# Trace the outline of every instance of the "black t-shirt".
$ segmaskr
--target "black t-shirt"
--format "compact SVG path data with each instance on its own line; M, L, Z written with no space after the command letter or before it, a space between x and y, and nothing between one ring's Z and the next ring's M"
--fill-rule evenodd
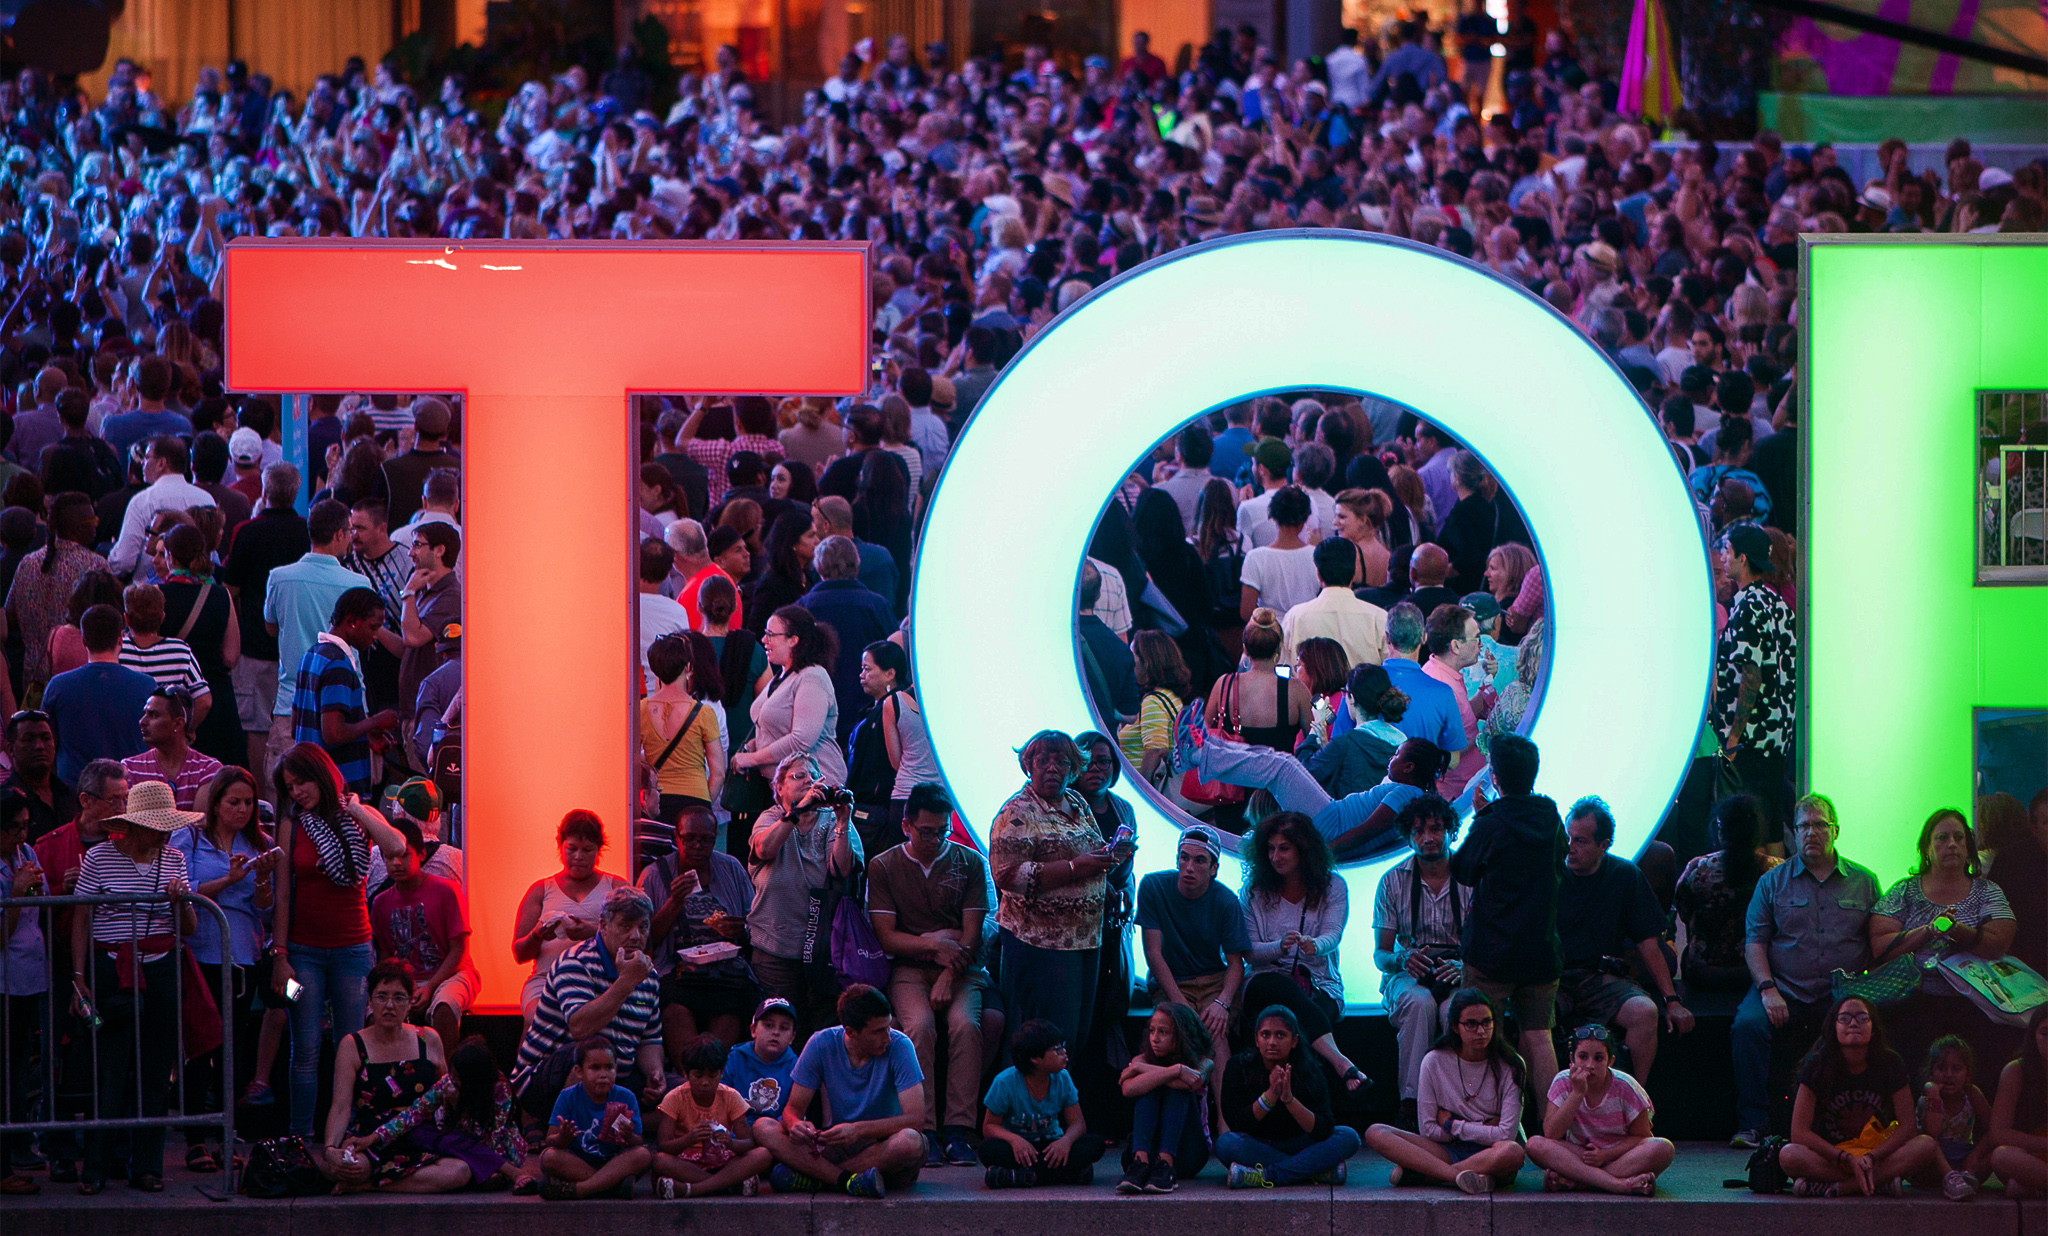
M460 456L443 449L424 451L415 448L386 462L383 467L386 483L389 526L394 529L407 525L421 508L424 483L430 471L441 468L460 469Z
M653 462L663 467L671 476L685 496L689 517L703 520L708 510L708 474L705 468L684 454L661 454L654 457Z
M266 630L262 607L271 570L297 561L311 549L307 521L291 509L266 508L244 524L235 537L228 560L218 575L219 581L239 590L239 603L236 608L242 636L242 656L264 661L277 661L279 654L277 639ZM296 672L294 666L284 672Z
M1862 1074L1851 1075L1839 1069L1832 1085L1822 1085L1818 1058L1811 1058L1803 1064L1797 1081L1814 1092L1813 1131L1823 1140L1836 1145L1857 1138L1872 1119L1882 1127L1890 1125L1896 1117L1893 1100L1898 1091L1911 1085L1908 1071L1900 1055L1887 1049L1871 1055Z
M1661 935L1665 924L1664 914L1647 880L1634 863L1607 853L1592 876L1580 876L1566 868L1559 889L1557 924L1566 969L1594 968L1603 956L1628 957L1636 942Z

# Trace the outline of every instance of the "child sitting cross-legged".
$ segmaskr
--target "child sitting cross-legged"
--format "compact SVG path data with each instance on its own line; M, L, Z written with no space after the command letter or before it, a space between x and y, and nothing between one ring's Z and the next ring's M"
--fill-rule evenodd
M1676 1153L1673 1143L1652 1133L1653 1104L1640 1084L1630 1074L1612 1068L1612 1034L1605 1025L1587 1024L1572 1032L1569 1067L1555 1075L1549 1087L1543 1133L1528 1139L1526 1156L1544 1169L1544 1189L1551 1192L1591 1189L1610 1193L1655 1196L1657 1176L1670 1166Z
M1207 1095L1213 1066L1211 1037L1191 1008L1181 1003L1157 1004L1148 1023L1144 1049L1118 1076L1122 1094L1133 1101L1133 1132L1123 1157L1124 1173L1116 1191L1125 1194L1173 1192L1181 1175L1193 1178L1208 1161L1210 1145L1205 1124Z
M656 1196L667 1199L712 1195L738 1188L746 1196L757 1192L759 1177L773 1165L772 1155L752 1141L746 1100L734 1089L721 1083L728 1050L716 1036L703 1034L684 1044L678 1060L686 1081L668 1092L657 1109L657 1148L652 1160Z
M1104 1152L1104 1138L1087 1132L1076 1085L1067 1070L1068 1056L1063 1030L1051 1022L1036 1018L1023 1024L1011 1041L1012 1067L997 1075L987 1092L980 1157L987 1169L985 1177L988 1188L1027 1187L1040 1184L1091 1184L1094 1164Z
M541 1156L543 1175L542 1197L549 1200L572 1200L601 1196L632 1197L634 1179L651 1165L652 1153L645 1143L638 1103L632 1091L616 1085L616 1060L609 1040L598 1034L577 1042L571 1083L556 1099Z

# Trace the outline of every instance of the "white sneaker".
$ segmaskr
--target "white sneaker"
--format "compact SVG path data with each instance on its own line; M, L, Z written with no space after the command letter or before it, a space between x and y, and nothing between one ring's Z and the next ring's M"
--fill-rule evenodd
M1950 1200L1965 1201L1975 1198L1978 1192L1979 1182L1973 1174L1960 1170L1952 1170L1945 1175L1943 1185L1944 1196Z
M1455 1184L1462 1191L1468 1194L1488 1194L1494 1190L1494 1179L1485 1173L1467 1169L1458 1173L1455 1178Z

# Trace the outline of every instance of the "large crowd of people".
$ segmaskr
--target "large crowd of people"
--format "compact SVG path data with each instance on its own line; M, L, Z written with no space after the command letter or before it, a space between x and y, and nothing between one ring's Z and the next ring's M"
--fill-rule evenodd
M1794 284L1799 233L2040 231L2048 167L1986 168L1960 140L1934 170L1887 142L1882 180L1855 184L1827 146L1663 149L1561 34L1509 39L1505 110L1484 116L1470 66L1453 81L1435 32L1408 23L1293 65L1226 29L1176 76L1141 43L1122 64L919 60L900 36L873 63L853 54L785 126L768 125L730 54L658 114L633 70L529 82L488 118L457 75L418 84L356 62L297 99L236 63L168 102L126 61L97 101L28 70L0 87L0 504L6 779L0 786L0 893L168 895L168 901L3 912L7 1122L178 1112L194 1172L228 1162L207 1113L277 1106L337 1192L508 1188L554 1198L837 1190L877 1198L934 1168L978 1166L991 1189L1085 1182L1114 1142L1122 1193L1167 1193L1217 1159L1231 1188L1340 1182L1362 1142L1394 1164L1393 1181L1493 1191L1533 1161L1546 1187L1650 1195L1673 1158L1645 1088L1660 1047L1717 990L1734 1006L1737 1144L1766 1142L1801 1194L2048 1187L2048 1028L1989 1013L1977 960L2041 962L2048 793L1928 816L1913 874L1888 890L1834 848L1843 823L1822 795L1793 799L1798 408ZM1718 637L1713 698L1684 790L1639 864L1610 852L1617 824L1592 785L1565 811L1534 791L1538 752L1519 732L1542 686L1546 590L1532 531L1484 462L1424 415L1365 395L1307 390L1204 412L1131 469L1078 568L1077 647L1101 730L1037 733L1018 752L1023 785L995 816L959 831L918 701L905 618L921 518L948 452L1005 363L1065 306L1156 255L1214 237L1296 225L1385 232L1485 267L1568 316L1642 394L1714 554ZM511 926L526 980L516 1056L463 1034L477 992L462 857L436 771L462 733L461 399L452 394L312 396L304 467L285 461L278 405L221 387L221 254L238 236L862 240L872 248L876 383L855 400L636 397L642 814L673 829L672 853L618 845L625 823L574 810L559 822L560 870L532 885ZM164 1129L0 1134L0 1197L65 1184L162 1189ZM1372 893L1373 977L1399 1046L1385 1062L1345 1054L1347 861L1400 855ZM236 1027L234 1060L176 1036L179 940ZM1192 814L1168 869L1136 879L1131 797L1148 792ZM1336 1120L1378 1071L1401 1106L1362 1132ZM1140 954L1152 1013L1125 1036ZM560 494L533 518L575 518Z

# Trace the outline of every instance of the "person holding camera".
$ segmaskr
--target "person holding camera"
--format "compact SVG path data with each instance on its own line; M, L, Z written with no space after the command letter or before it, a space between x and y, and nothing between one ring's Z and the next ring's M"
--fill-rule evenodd
M766 994L788 999L796 1008L800 1030L806 1034L835 1023L839 984L831 967L829 885L849 878L865 862L860 840L851 827L853 796L842 785L822 779L817 761L807 752L787 756L777 765L772 781L774 804L756 821L750 840L755 897L747 918L755 974Z
M1382 972L1381 999L1397 1036L1398 1084L1403 1120L1413 1120L1423 1060L1445 1029L1450 996L1464 984L1461 945L1462 924L1470 911L1471 889L1450 879L1449 849L1459 827L1455 813L1445 800L1429 793L1410 801L1399 813L1396 824L1413 852L1381 877L1374 901L1375 963Z

